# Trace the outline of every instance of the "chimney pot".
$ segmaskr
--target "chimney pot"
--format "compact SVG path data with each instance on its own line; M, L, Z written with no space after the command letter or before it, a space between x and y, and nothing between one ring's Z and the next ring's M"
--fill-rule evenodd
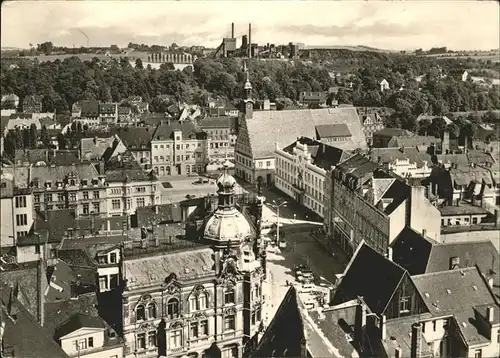
M383 341L387 340L386 339L387 334L386 323L386 316L384 315L382 315L380 323L381 339Z
M427 230L426 229L422 229L422 236L425 237L426 237L427 234Z

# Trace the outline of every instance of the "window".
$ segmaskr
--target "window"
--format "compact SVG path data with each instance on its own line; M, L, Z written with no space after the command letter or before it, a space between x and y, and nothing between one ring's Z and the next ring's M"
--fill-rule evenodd
M178 154L176 157L176 161L178 162L181 161L180 157Z
M180 146L178 143L176 146L177 151L178 150L180 150Z
M148 347L155 347L157 346L156 333L155 331L151 331L149 332L148 333Z
M137 336L137 349L146 349L146 338L145 333L139 333Z
M89 205L88 203L84 203L83 206L83 214L89 214Z
M145 309L143 305L141 304L136 307L136 312L137 320L145 320L146 318L145 313Z
M93 203L93 212L95 213L99 213L100 211L100 204L98 203Z
M112 289L118 288L118 274L114 274L110 275L110 282L109 286L111 290Z
M173 348L178 348L182 346L182 331L181 329L178 329L170 331L170 347Z
M269 167L271 166L271 161L266 161L266 166Z
M233 315L227 315L224 319L224 330L226 331L231 330L235 330L235 316Z
M116 263L117 261L117 254L115 253L111 253L110 256L110 263Z
M190 311L196 311L197 309L197 297L193 296L191 297L190 297L189 301L189 305Z
M71 192L69 195L69 200L72 201L76 201L76 192Z
M52 200L52 194L45 194L45 202L51 202Z
M107 276L100 276L99 279L99 286L101 290L108 289L108 283Z
M478 218L477 217L473 217L472 219L472 223L475 224L479 223L478 222Z
M165 160L164 161L164 156L160 156L160 162L164 162Z
M74 342L76 352L77 351L83 350L87 349L87 339L79 339Z
M141 193L146 192L146 188L144 187L138 187L137 186L136 191Z
M176 299L173 298L169 300L167 304L167 315L169 318L173 318L178 316L179 312L179 301Z
M433 320L432 324L433 322L433 331L436 331L437 325L437 321L435 320Z
M93 191L93 195L94 199L99 199L99 191Z
M137 206L140 207L144 207L145 205L145 199L143 198L137 198Z
M207 308L207 296L205 294L201 294L198 298L198 308L199 310L203 310Z
M16 217L16 226L23 226L27 225L27 214L17 214Z
M155 318L156 318L156 306L154 302L151 302L147 305L148 319Z
M190 337L193 338L197 338L199 334L198 326L198 322L192 322L190 325Z
M25 196L15 197L15 207L18 208L22 208L26 207L26 198Z
M98 257L98 263L101 264L106 264L108 263L107 256L103 255L99 256Z
M112 209L117 209L117 210L121 208L121 200L119 199L113 199L112 202Z
M208 335L208 320L203 320L201 321L200 322L200 332L198 332L202 335Z
M474 356L476 358L482 358L482 349L477 349L476 351L475 349Z
M35 203L39 203L40 201L40 194L34 194L33 198Z
M83 191L83 198L84 200L88 200L89 198L89 194L88 196L89 193L85 191L84 193Z
M224 300L225 304L235 303L235 294L233 289L229 289L225 291L224 296Z
M88 340L88 345L89 349L91 347L93 347L93 337L89 337Z
M409 311L409 302L410 298L407 296L405 296L400 298L400 313L408 313Z

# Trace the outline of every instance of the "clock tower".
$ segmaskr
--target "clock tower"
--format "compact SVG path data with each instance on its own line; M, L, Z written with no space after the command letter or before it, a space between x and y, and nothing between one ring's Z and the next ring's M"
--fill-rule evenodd
M246 67L246 63L244 66L244 70L246 74L246 81L244 87L246 95L246 99L244 101L244 110L245 118L247 119L251 119L253 115L253 110L254 102L252 98L252 86L250 82L248 69Z

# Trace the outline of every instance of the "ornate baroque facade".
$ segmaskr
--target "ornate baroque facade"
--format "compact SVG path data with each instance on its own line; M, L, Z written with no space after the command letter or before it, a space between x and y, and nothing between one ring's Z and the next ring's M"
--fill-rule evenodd
M226 166L225 172L218 180L219 207L206 221L201 239L191 247L140 258L124 255L123 274L126 283L123 293L123 325L127 357L242 357L245 347L251 347L255 342L262 321L262 287L264 273L260 250L256 244L256 234L245 216L234 205L234 178L228 174Z

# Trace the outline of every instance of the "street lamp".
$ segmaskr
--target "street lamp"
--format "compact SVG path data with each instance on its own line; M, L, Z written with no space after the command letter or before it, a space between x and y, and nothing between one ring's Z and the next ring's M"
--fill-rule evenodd
M278 243L280 239L279 234L279 230L280 226L279 219L280 219L279 212L280 207L286 207L287 201L284 201L278 204L274 199L270 205L271 207L276 208L277 214L276 213L277 219L277 241Z

